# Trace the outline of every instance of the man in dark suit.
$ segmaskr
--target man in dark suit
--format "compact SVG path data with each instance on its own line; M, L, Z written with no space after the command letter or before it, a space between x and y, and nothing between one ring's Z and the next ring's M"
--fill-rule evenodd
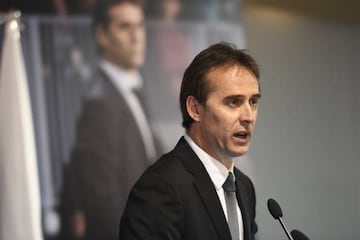
M249 178L240 171L234 167L233 157L244 155L248 150L257 117L258 101L260 97L259 79L259 71L256 63L251 56L229 44L221 43L213 45L199 53L185 71L180 92L180 102L183 119L183 125L186 130L185 136L181 138L173 150L163 156L142 175L131 191L125 210L120 223L120 240L127 240L232 240L253 240L258 227L255 222L255 193L253 185Z
M94 25L96 33L96 39L101 55L99 63L99 69L87 94L82 112L78 123L76 144L74 148L72 160L67 170L67 182L65 182L65 205L68 204L68 221L64 223L70 226L70 235L82 239L105 239L110 240L118 238L118 224L130 190L132 186L140 175L157 157L155 143L147 118L138 93L142 86L142 80L138 69L144 62L145 40L144 17L141 2L133 0L102 0L95 6Z

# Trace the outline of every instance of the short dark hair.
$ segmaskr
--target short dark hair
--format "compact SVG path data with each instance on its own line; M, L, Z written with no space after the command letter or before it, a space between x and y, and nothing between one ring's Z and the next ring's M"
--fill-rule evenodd
M94 28L98 26L100 26L104 28L104 29L107 28L110 22L109 11L111 8L117 5L124 3L130 3L136 5L137 5L142 9L144 9L144 2L141 0L97 0L95 4L93 10L93 17L92 21Z
M183 120L182 124L185 129L188 129L194 121L188 113L186 105L186 100L188 96L192 96L204 106L206 106L207 98L210 90L206 80L207 74L214 68L226 66L237 65L245 68L253 74L256 78L258 80L260 76L258 65L252 57L243 50L237 49L235 45L221 41L220 43L214 44L199 53L190 64L185 71L181 85L180 98L180 104Z

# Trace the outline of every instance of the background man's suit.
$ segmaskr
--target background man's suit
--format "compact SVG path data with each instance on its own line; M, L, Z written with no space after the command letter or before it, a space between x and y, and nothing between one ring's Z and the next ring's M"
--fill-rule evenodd
M203 165L184 138L181 138L174 150L164 156L147 170L136 184L130 194L128 204L120 223L120 240L151 239L156 240L231 240L229 228L214 186ZM243 216L244 228L244 240L253 240L257 229L255 221L255 194L253 186L249 178L236 169L235 170L238 202Z
M68 186L66 202L70 202L71 208L79 209L85 213L86 223L85 239L117 239L118 233L118 224L125 205L129 191L144 170L151 164L147 156L142 138L133 115L124 98L103 71L99 70L94 82L89 91L77 128L78 133L71 164L68 168L68 176L72 186Z

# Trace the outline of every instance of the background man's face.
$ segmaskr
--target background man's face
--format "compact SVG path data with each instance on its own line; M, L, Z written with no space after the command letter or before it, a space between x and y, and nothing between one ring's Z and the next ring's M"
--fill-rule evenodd
M129 3L122 3L111 8L108 13L110 20L109 25L104 29L101 27L97 29L97 39L103 51L103 57L121 68L125 70L133 70L138 68L144 63L145 43L145 39L144 16L143 11L139 6Z

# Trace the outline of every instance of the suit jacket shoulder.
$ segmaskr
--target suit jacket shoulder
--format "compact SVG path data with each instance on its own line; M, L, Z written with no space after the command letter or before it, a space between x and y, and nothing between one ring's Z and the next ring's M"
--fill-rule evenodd
M159 160L146 171L135 185L130 194L125 212L122 218L120 226L120 239L125 240L142 239L205 240L230 240L231 238L226 219L224 214L214 186L205 168L185 140L182 138L172 152L162 156ZM254 205L246 202L250 199L246 196L250 193L242 192L243 196L242 212L246 212L247 219L244 222L246 229L253 222L251 214L252 210L247 208ZM245 240L253 239L253 234L250 230L246 230ZM239 179L245 179L244 184L248 185L249 183L239 172ZM247 185L243 190L247 191L248 187Z
M101 236L105 239L112 239L117 238L118 224L129 193L132 186L149 164L140 132L132 114L125 100L103 72L99 72L88 91L78 123L76 142L72 154L72 160L70 164L72 188L74 193L72 205L85 213L87 226L87 238Z

